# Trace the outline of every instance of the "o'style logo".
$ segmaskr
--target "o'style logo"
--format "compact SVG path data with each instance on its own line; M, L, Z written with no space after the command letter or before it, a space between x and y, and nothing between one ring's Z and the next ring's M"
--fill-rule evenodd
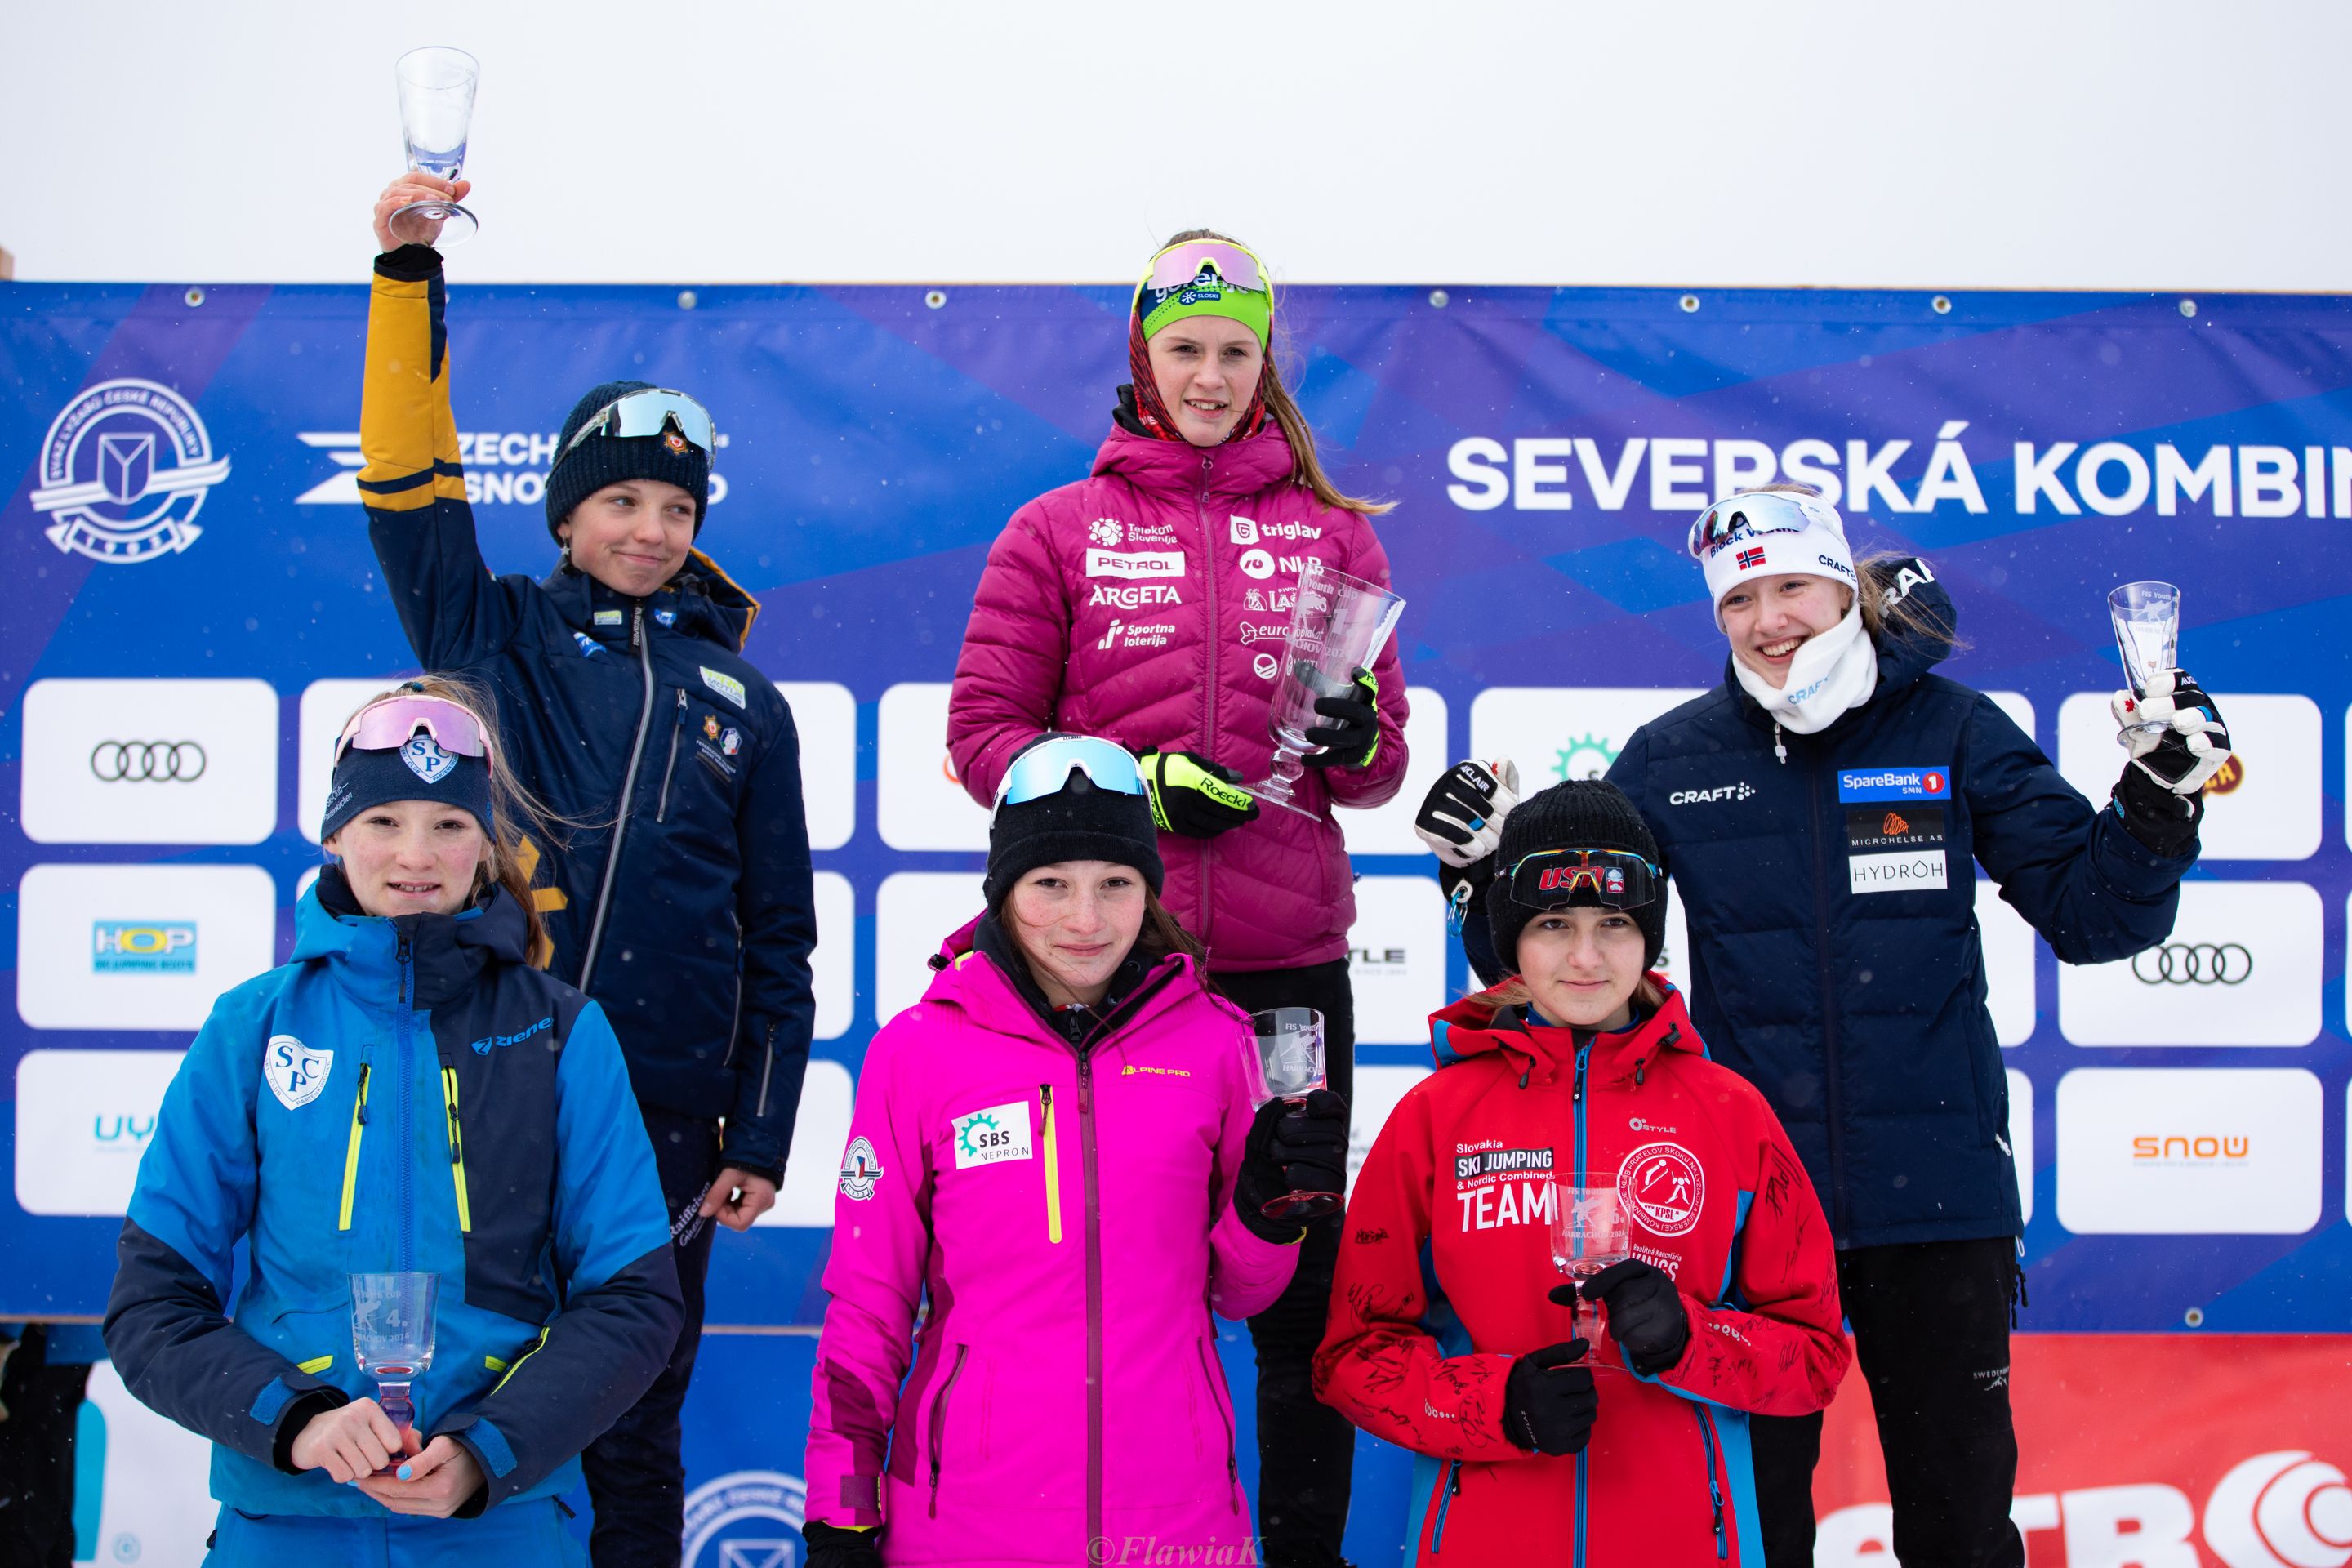
M206 430L192 405L171 389L151 381L123 377L87 388L52 422L40 452L40 484L31 495L33 508L55 520L44 532L58 549L100 561L129 563L186 549L203 531L193 522L210 488L229 477L229 459L215 457Z
M2130 960L2134 978L2147 985L2239 985L2250 977L2252 965L2251 952L2241 943L2170 943L2141 952Z
M203 745L192 741L164 742L108 740L94 747L88 761L91 773L101 782L168 782L193 783L203 775L208 762Z

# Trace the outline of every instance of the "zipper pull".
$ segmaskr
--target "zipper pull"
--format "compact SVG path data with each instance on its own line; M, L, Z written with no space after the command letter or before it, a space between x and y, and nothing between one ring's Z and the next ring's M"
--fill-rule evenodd
M638 649L644 639L644 610L641 603L633 607L629 645L632 650Z
M355 1110L355 1118L358 1124L364 1127L367 1123L367 1094L371 1066L362 1059L359 1071L357 1100Z
M1789 758L1780 722L1776 719L1774 724L1776 754L1780 764L1785 766Z
M680 688L677 689L675 719L676 723L682 726L684 722L688 706L688 696L685 689Z

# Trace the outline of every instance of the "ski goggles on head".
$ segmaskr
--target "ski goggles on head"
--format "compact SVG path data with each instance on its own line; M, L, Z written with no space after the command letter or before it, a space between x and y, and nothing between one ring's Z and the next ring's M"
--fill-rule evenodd
M1000 780L991 815L1009 805L1020 805L1062 792L1074 770L1084 773L1096 789L1142 797L1147 794L1135 756L1114 742L1091 736L1058 734L1039 741L1017 755Z
M481 757L495 773L497 762L480 721L462 705L440 697L403 693L378 700L359 710L345 725L335 746L334 762L340 763L348 750L397 750L406 745L419 729L425 731L441 750L457 755Z
M1647 906L1657 899L1664 871L1635 852L1611 849L1559 848L1535 852L1521 858L1503 873L1514 902L1531 908L1550 910L1580 902L1616 910L1628 910Z
M589 417L554 459L557 464L593 436L610 436L621 438L639 438L673 433L676 438L709 455L715 451L717 435L711 416L700 403L682 393L664 388L648 388L626 393Z
M1717 501L1702 513L1688 533L1688 554L1703 562L1711 552L1737 538L1766 532L1800 531L1820 526L1843 534L1836 511L1818 498L1792 493L1767 491L1739 495Z
M1267 290L1261 264L1252 252L1238 244L1226 240L1202 239L1183 242L1155 254L1142 287L1161 291L1180 289L1195 281L1205 268L1234 288L1264 292Z

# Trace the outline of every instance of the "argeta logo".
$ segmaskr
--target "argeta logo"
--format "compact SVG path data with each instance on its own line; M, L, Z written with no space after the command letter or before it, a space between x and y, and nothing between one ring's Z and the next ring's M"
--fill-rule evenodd
M1643 1145L1628 1154L1621 1165L1616 1183L1621 1194L1645 1228L1661 1238L1683 1235L1696 1227L1701 1215L1705 1194L1704 1170L1696 1157L1678 1143L1662 1141Z
M802 1478L773 1471L740 1471L722 1476L694 1489L685 1501L683 1568L795 1568L806 1550L800 1532L805 1519L806 1486Z
M317 1099L329 1080L333 1051L313 1049L291 1035L270 1036L265 1049L264 1073L275 1096L288 1110L295 1110Z
M194 921L164 921L135 922L100 921L93 922L93 973L194 974L198 928Z
M107 381L84 390L51 424L40 452L40 481L29 499L35 510L55 518L45 534L58 550L111 563L133 563L187 548L203 531L193 522L210 488L229 477L229 460L214 457L207 431L192 405L171 389L151 381L126 378Z

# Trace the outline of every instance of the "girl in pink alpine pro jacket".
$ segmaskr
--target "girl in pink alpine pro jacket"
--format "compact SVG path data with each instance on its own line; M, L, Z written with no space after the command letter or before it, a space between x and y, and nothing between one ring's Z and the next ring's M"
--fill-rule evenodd
M1192 1562L1244 1550L1250 1532L1211 1311L1234 1319L1265 1308L1290 1280L1300 1226L1264 1217L1263 1205L1296 1190L1337 1190L1346 1165L1346 1107L1321 1090L1296 1115L1276 1100L1253 1116L1245 1073L1248 1020L1207 987L1195 943L1158 902L1163 874L1143 784L1133 757L1100 739L1053 735L1026 752L1006 772L992 827L986 914L947 940L925 999L887 1023L867 1048L843 1164L805 1467L810 1568L1108 1562L1123 1551Z
M1655 841L1626 795L1603 781L1569 781L1535 795L1509 814L1486 910L1497 952L1513 954L1517 978L1433 1017L1437 1071L1407 1092L1380 1134L1357 1181L1317 1381L1324 1395L1371 1433L1419 1454L1407 1516L1410 1563L1653 1564L1659 1568L1763 1568L1748 1424L1751 1413L1798 1415L1824 1408L1847 1368L1831 1228L1780 1124L1754 1087L1708 1060L1677 993L1649 970L1664 939L1665 889ZM1573 1337L1578 1290L1556 1268L1550 1225L1560 1200L1562 1187L1613 1186L1630 1226L1630 1256L1585 1279L1581 1297L1606 1312L1598 1343Z
M1324 1013L1333 1089L1351 1093L1354 1023L1346 949L1355 911L1350 865L1332 806L1374 807L1395 794L1406 771L1404 686L1392 640L1346 697L1326 698L1297 799L1314 815L1261 810L1238 782L1265 776L1273 752L1268 718L1299 575L1307 558L1385 587L1389 564L1370 521L1388 507L1342 495L1323 473L1310 432L1268 354L1275 306L1270 280L1253 253L1219 235L1192 230L1157 254L1135 294L1128 342L1133 384L1120 387L1112 426L1087 479L1051 491L1017 510L991 550L958 663L948 726L951 761L975 800L991 801L1008 762L1042 731L1077 731L1110 737L1140 754L1174 913L1202 942L1221 990L1247 1009L1307 1005ZM1335 1215L1311 1226L1292 1289L1250 1324L1259 1356L1258 1408L1265 1561L1279 1567L1336 1563L1347 1511L1352 1433L1311 1396L1308 1366L1322 1324L1339 1222Z

